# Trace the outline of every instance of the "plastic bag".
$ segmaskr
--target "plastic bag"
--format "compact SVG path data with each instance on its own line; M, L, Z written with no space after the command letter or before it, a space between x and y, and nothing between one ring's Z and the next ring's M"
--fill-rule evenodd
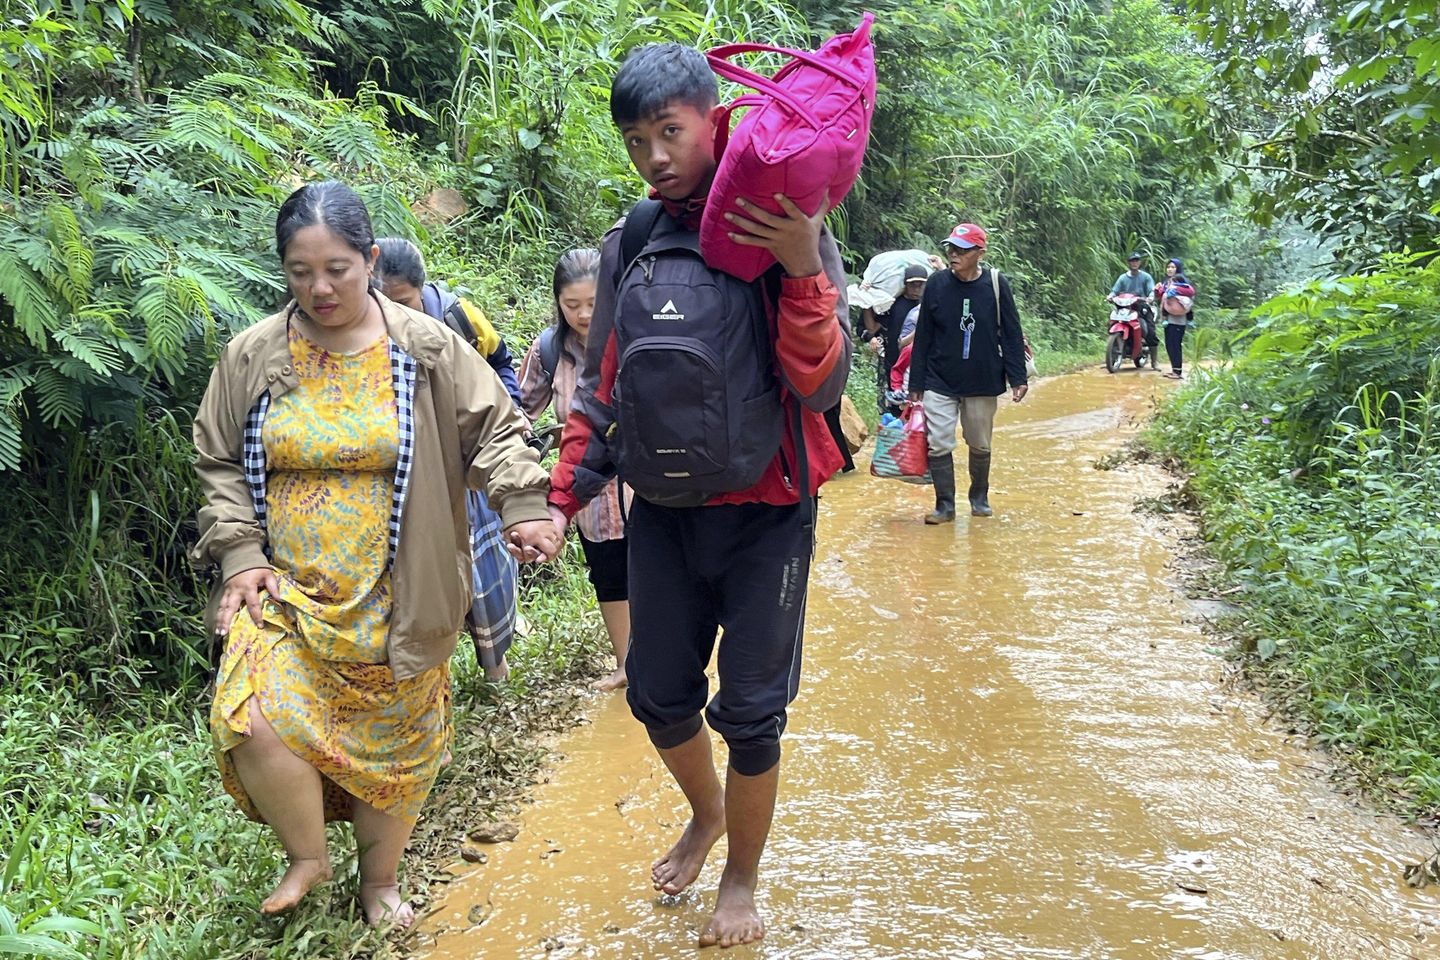
M868 264L860 284L851 284L847 292L850 306L860 309L868 308L880 314L888 311L904 287L904 274L907 267L913 264L930 267L929 256L924 250L911 250L888 251L875 255Z
M878 477L896 479L919 484L933 483L928 464L928 444L926 423L923 408L920 404L914 404L907 409L902 420L879 425L876 435L876 447L871 463L871 474Z

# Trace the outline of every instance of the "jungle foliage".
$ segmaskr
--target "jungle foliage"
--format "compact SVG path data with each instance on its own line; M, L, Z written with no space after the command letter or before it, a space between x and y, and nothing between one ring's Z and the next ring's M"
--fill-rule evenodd
M1289 214L1339 245L1343 262L1353 268L1375 268L1391 250L1435 251L1440 231L1440 10L1435 0L1189 0L1188 7L1197 15L1192 31L1218 56L1216 81L1204 100L1191 100L1186 113L1196 121L1194 136L1209 139L1219 148L1197 157L1201 171L1225 174L1228 185L1249 187L1254 214L1264 223Z
M1229 582L1245 588L1239 599L1238 629L1285 693L1287 704L1304 712L1322 739L1351 753L1378 794L1400 792L1418 813L1440 807L1440 719L1435 696L1440 683L1440 539L1432 508L1440 491L1440 459L1434 454L1440 422L1440 261L1421 266L1411 257L1393 256L1370 275L1315 281L1266 303L1234 364L1200 380L1163 411L1151 434L1151 443L1182 460L1194 473L1191 487L1202 503L1205 532Z
M363 191L380 232L418 239L435 274L475 297L519 351L548 318L548 273L559 251L595 242L642 188L612 131L605 103L614 66L633 45L661 38L703 45L745 37L808 45L858 22L859 3L593 0L483 0L7 0L0 23L0 479L0 671L13 680L0 694L0 953L120 957L389 955L345 916L291 923L275 938L243 921L275 852L219 802L196 704L206 673L198 620L201 577L184 563L198 495L188 464L189 421L217 351L229 334L284 302L270 235L279 201L304 181L339 176ZM1158 1L878 0L876 36L881 88L868 162L856 192L830 220L855 274L879 249L931 246L960 219L992 226L992 259L1014 278L1030 336L1052 357L1089 349L1101 299L1132 248L1147 252L1150 268L1180 254L1200 288L1199 318L1249 309L1285 283L1309 278L1325 255L1281 215L1299 215L1353 250L1353 232L1326 225L1365 223L1364 245L1415 244L1425 227L1423 136L1433 135L1433 70L1420 0L1375 0L1341 39L1378 54L1363 76L1370 139L1409 146L1369 160L1322 131L1340 127L1342 98L1271 100L1233 66L1253 52L1216 41L1225 84L1187 31L1197 25ZM1355 316L1380 317L1368 343L1404 333L1381 306L1380 288L1363 287L1364 309L1317 287L1271 312L1255 349L1304 349L1281 331L1296 317L1325 320L1311 335L1345 358L1310 411L1303 384L1266 389L1265 401L1304 410L1312 432L1289 439L1276 465L1337 444L1325 404L1356 390L1347 352ZM572 564L529 586L526 601L550 641L527 654L537 684L591 655L596 624ZM1261 171L1246 183L1223 173L1251 162L1231 148L1262 150L1260 129L1307 114L1305 153L1262 162L1300 172ZM443 225L416 219L415 202L438 186L459 189L469 211ZM1355 189L1313 203L1310 178L1331 176L1321 162L1351 165ZM1409 451L1394 400L1378 401L1380 434ZM1269 19L1255 42L1302 56ZM1247 202L1277 219L1259 228L1238 215ZM1415 379L1383 381L1408 398ZM1237 38L1250 27L1227 6ZM1218 446L1188 452L1225 461Z

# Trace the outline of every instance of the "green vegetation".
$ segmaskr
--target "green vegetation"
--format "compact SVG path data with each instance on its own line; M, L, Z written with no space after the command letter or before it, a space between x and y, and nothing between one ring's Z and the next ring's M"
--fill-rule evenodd
M1225 189L1238 195L1253 185L1247 201L1261 223L1289 215L1337 245L1342 262L1353 268L1375 268L1389 252L1433 250L1440 223L1436 186L1440 178L1440 11L1432 0L1323 0L1302 4L1280 0L1187 0L1194 14L1193 33L1214 51L1216 73L1205 100L1193 102L1187 112L1196 140L1217 145L1194 158L1202 172L1221 175Z
M1234 627L1290 705L1304 712L1319 737L1349 754L1377 793L1399 791L1417 813L1440 805L1440 557L1434 505L1440 493L1440 460L1434 454L1440 417L1440 262L1423 267L1396 258L1371 275L1315 282L1266 303L1235 364L1192 384L1160 415L1149 436L1153 446L1180 459L1193 473L1191 488L1202 505L1204 530L1228 583L1243 588Z
M278 846L223 799L208 756L199 603L205 580L184 562L199 494L189 467L189 420L224 339L285 300L269 236L278 202L301 182L338 176L363 191L380 231L416 238L437 275L470 294L520 352L549 318L547 279L558 252L597 239L642 189L613 135L605 102L613 66L635 44L662 38L703 45L745 37L808 45L858 22L861 3L597 0L591 3L307 0L13 0L0 27L0 471L8 491L0 509L0 853L0 953L106 957L387 956L395 949L356 926L347 871L324 897L282 925L258 922L253 903L278 870ZM1243 208L1303 217L1351 252L1354 238L1310 214L1382 226L1382 249L1417 244L1431 213L1412 202L1433 183L1433 57L1423 3L1379 0L1340 19L1322 3L1315 17L1372 59L1341 84L1365 94L1370 127L1330 138L1338 99L1268 101L1236 67L1241 50L1218 49L1222 83L1187 31L1237 19L1230 6L1196 0L1189 20L1157 1L882 0L875 4L880 93L868 163L856 192L830 219L853 273L883 248L929 246L960 219L990 226L994 259L1013 279L1043 374L1100 359L1101 300L1130 248L1146 250L1151 267L1180 254L1199 287L1200 348L1221 353L1238 318L1281 286L1323 270L1327 249L1282 217L1252 224ZM1265 475L1319 497L1321 479L1391 463L1414 473L1428 366L1401 377L1350 352L1355 317L1377 317L1373 343L1421 345L1420 328L1389 321L1382 289L1350 280L1273 304L1231 393L1185 400L1164 422L1188 438L1211 436L1202 408L1265 381L1263 357L1326 342L1345 360L1318 369L1307 401L1310 364L1279 363L1263 397L1311 426L1254 446L1255 464L1310 463L1304 482ZM600 632L574 557L526 579L524 606L535 630L517 649L514 679L485 686L467 654L456 660L457 758L437 790L407 866L412 888L452 851L462 817L485 815L524 783L538 758L532 731L566 713L562 689L594 665ZM1252 162L1260 122L1285 123L1317 149ZM455 219L417 218L418 201L440 186L460 191L469 208ZM864 414L874 410L872 359L858 355L850 392ZM1324 161L1348 164L1353 191L1317 199ZM1233 489L1203 476L1216 445L1182 448L1217 498ZM1428 273L1396 265L1417 317ZM1345 412L1364 383L1375 383L1367 421ZM1285 334L1295 314L1332 332L1297 338ZM1340 150L1358 135L1383 144L1382 157ZM1296 33L1264 28L1261 41L1279 50ZM1232 172L1254 165L1287 167L1243 182ZM1386 23L1371 43L1362 25Z
M10 670L0 697L0 792L7 813L0 821L0 890L0 953L139 960L250 956L310 960L317 957L394 957L399 946L366 928L355 898L356 867L348 824L329 828L337 878L290 920L261 923L258 904L284 868L284 855L267 827L244 820L221 789L212 758L203 705L196 690L147 687L104 702L82 696L93 676L75 675L62 682L40 668ZM572 559L529 580L521 601L535 628L511 650L512 680L502 685L487 682L467 649L452 663L456 734L452 763L442 772L431 799L432 814L418 826L405 867L411 891L419 896L456 855L464 829L507 814L544 759L536 741L570 717L574 683L596 672L603 631L579 563ZM463 819L441 813L454 807L463 810Z
M1249 328L1233 340L1236 361L1188 386L1158 418L1149 442L1189 468L1206 535L1226 579L1241 587L1235 625L1255 665L1289 708L1305 716L1320 738L1345 752L1378 795L1400 798L1416 813L1440 806L1440 718L1434 695L1440 687L1440 568L1434 506L1440 475L1433 430L1440 403L1440 283L1440 215L1433 188L1440 170L1440 53L1433 0L1369 0L1295 5L1277 1L1190 0L1195 35L1210 47L1218 66L1208 102L1185 112L1196 136L1220 147L1196 157L1199 172L1221 175L1221 194L1240 199L1261 224L1289 216L1321 236L1340 268L1361 272L1300 283L1326 266L1297 270L1292 288L1255 309Z

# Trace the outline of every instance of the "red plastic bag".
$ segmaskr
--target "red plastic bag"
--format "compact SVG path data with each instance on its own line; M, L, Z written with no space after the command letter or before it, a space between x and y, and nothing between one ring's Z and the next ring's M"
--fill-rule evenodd
M901 476L918 478L925 477L928 472L928 441L926 421L923 406L915 403L910 409L904 428L904 435L899 444L891 450L891 454L900 470Z
M928 443L926 422L923 407L914 403L905 410L903 424L883 425L877 432L876 447L871 464L871 475L922 484L932 482L928 467Z

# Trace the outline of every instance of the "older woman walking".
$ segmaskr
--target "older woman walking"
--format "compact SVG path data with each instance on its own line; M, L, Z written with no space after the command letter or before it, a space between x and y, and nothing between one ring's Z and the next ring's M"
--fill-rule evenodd
M220 568L207 623L223 646L209 723L224 786L248 816L271 825L287 852L290 867L260 908L268 914L286 911L331 875L325 821L353 820L359 861L361 904L368 922L413 923L413 912L400 895L396 868L445 755L450 735L448 662L471 599L466 488L483 489L502 515L512 552L524 560L550 559L560 546L545 504L546 476L524 439L527 426L482 358L438 322L387 300L370 287L376 249L370 219L361 199L343 183L329 182L299 188L280 208L276 226L277 248L293 302L236 336L224 350L195 416L196 467L205 496L193 559Z

